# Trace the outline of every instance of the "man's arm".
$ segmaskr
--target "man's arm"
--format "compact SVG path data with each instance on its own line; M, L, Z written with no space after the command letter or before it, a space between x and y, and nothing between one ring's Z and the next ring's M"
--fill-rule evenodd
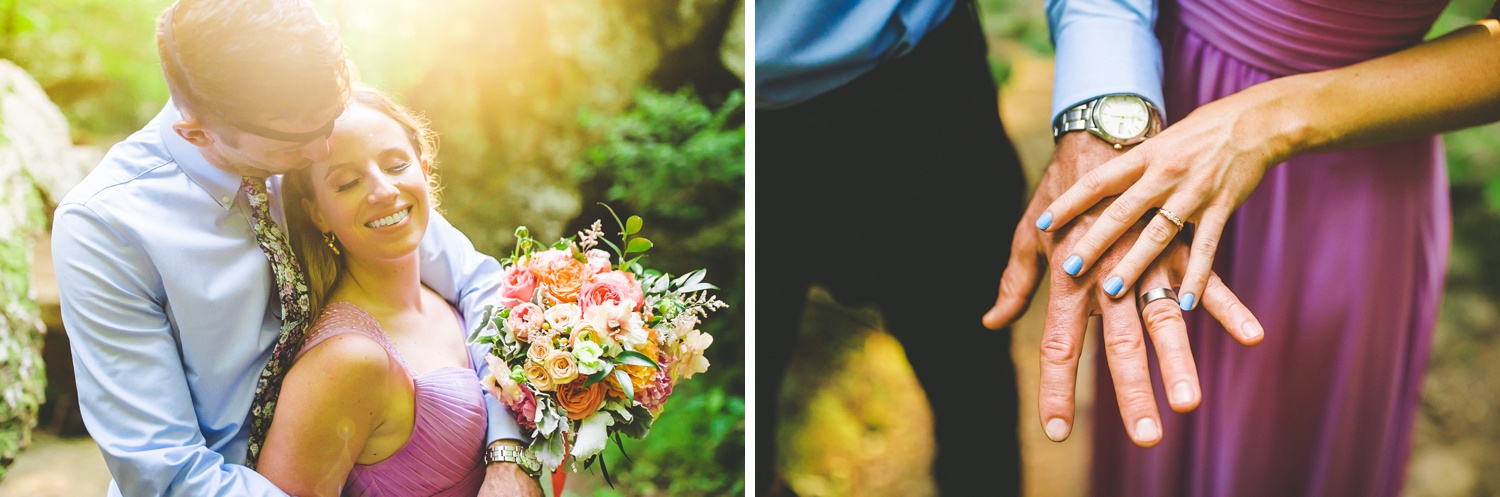
M421 245L422 281L449 302L455 305L465 317L465 324L473 326L481 315L483 306L497 302L502 279L500 264L494 258L477 251L470 240L440 215L433 211L428 228ZM512 415L486 391L484 397L490 414L487 443L507 439L525 442L530 440L522 431ZM470 347L470 355L481 377L489 372L488 362L484 360L488 347L477 344Z
M1116 93L1132 93L1140 95L1165 112L1162 84L1163 65L1160 45L1153 31L1157 15L1156 0L1048 0L1046 6L1050 31L1056 51L1056 63L1052 111L1053 122L1065 109L1099 96Z
M474 325L481 316L483 305L496 303L503 278L500 265L494 258L477 251L470 240L434 211L421 246L423 282L448 301L459 308L469 326ZM512 463L496 463L488 465L485 483L480 495L542 495L539 483L525 475L519 465ZM525 446L531 438L522 431L512 414L494 396L484 392L489 422L486 447L497 444ZM480 377L490 373L488 363L484 358L488 351L488 346L477 344L470 347L470 354Z
M162 284L151 260L141 250L140 244L124 235L106 219L80 204L66 204L58 208L54 220L53 255L60 292L62 315L71 342L80 406L86 424L123 495L231 495L286 496L275 485L243 465L226 463L222 455L207 448L198 422L174 333L163 309Z

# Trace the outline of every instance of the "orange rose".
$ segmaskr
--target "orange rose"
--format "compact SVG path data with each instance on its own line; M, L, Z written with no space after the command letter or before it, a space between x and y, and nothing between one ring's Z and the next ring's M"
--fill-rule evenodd
M550 250L535 254L529 265L532 272L536 275L538 283L545 285L548 296L557 303L575 302L582 287L584 278L585 265L572 257L568 251L562 250Z
M583 382L574 382L557 386L556 399L557 405L568 412L568 417L573 420L582 420L597 411L604 401L606 390L605 386L600 383L596 383L588 387L582 387Z

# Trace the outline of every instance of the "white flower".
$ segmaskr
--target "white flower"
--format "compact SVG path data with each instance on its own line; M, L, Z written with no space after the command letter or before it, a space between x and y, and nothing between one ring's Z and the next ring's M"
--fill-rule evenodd
M603 369L605 364L602 359L603 349L600 345L590 341L584 340L580 340L573 346L573 353L577 362L578 372L581 375L592 375Z

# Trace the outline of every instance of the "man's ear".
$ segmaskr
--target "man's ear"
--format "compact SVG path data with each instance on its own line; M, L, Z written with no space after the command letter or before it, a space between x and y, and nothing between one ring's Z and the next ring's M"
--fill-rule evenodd
M173 124L173 128L176 133L185 140L197 147L204 148L211 146L216 142L216 138L201 121L184 113L182 119Z
M323 218L321 211L317 208L315 204L305 197L299 200L301 207L308 217L321 233L327 233L331 230Z

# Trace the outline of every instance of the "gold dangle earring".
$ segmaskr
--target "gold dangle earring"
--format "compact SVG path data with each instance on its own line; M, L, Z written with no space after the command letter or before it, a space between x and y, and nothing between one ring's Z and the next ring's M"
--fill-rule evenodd
M340 251L335 244L336 239L332 232L328 232L323 234L325 241L335 255L340 255Z

